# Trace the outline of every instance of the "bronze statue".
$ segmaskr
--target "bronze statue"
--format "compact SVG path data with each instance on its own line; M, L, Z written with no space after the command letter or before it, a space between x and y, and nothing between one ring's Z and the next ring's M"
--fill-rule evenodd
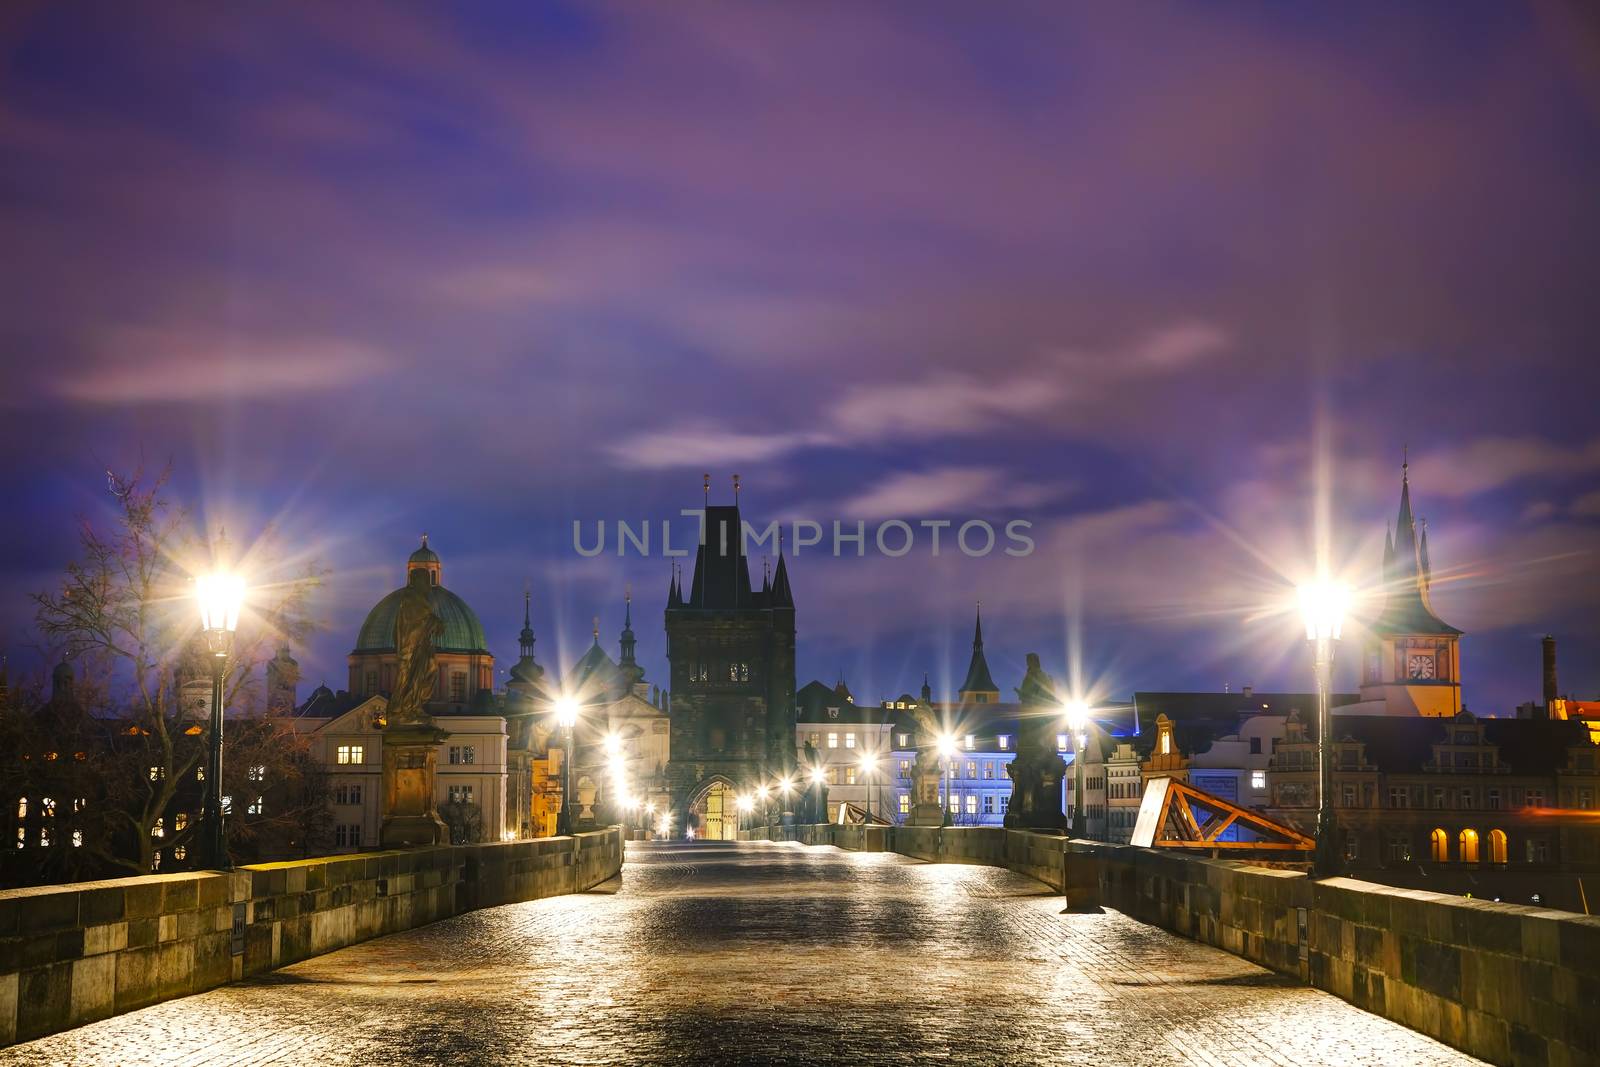
M434 609L429 593L429 576L426 570L419 568L410 572L396 612L394 637L397 660L396 683L388 704L387 721L390 726L423 724L429 721L425 706L434 698L437 681L437 668L433 641L443 633L445 623Z

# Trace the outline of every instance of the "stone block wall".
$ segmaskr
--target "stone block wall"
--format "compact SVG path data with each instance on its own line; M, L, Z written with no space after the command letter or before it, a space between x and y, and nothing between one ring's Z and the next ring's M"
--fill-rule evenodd
M1337 878L1315 881L1295 870L996 828L895 828L886 835L882 846L920 860L998 865L1030 876L1056 889L1094 884L1100 902L1137 919L1239 955L1278 973L1303 981L1492 1063L1516 1066L1600 1064L1600 918ZM861 848L860 827L794 827L795 841ZM1068 891L1068 901L1083 900L1079 891Z
M0 1046L34 1038L267 971L374 937L416 927L472 909L584 890L617 874L623 859L619 828L572 837L382 852L250 866L227 872L193 872L0 891Z

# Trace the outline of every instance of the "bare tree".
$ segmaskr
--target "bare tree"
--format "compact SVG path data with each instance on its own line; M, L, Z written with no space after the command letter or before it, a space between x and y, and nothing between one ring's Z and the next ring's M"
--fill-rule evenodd
M291 577L274 574L277 555L270 530L237 560L225 537L197 531L188 510L174 505L164 496L168 473L147 482L139 471L126 476L108 472L108 487L114 502L109 522L81 521L78 558L67 566L60 588L33 595L40 632L78 665L105 701L95 712L111 734L96 755L116 824L84 846L113 866L143 873L151 870L156 849L188 850L198 830L198 818L187 807L198 795L208 717L179 699L186 682L194 682L199 625L193 605L193 576L220 564L248 570L252 591L225 669L224 692L229 721L263 703L256 672L276 643L303 638L311 629L305 610L308 592L320 582L321 572L313 563Z

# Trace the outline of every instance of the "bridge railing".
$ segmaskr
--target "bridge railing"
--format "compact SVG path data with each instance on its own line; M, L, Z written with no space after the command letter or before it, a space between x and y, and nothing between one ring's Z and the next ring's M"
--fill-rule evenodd
M386 851L243 867L227 872L192 872L0 891L0 1046L31 1039L264 972L378 936L417 927L473 909L579 891L617 875L622 862L621 830L616 827L571 837Z
M1297 871L1001 828L891 828L876 841L856 826L791 827L788 839L847 848L883 849L930 861L977 863L1017 870L1062 891L1075 906L1099 903L1173 932L1218 947L1332 994L1495 1064L1600 1063L1600 917L1392 887L1345 878L1316 881Z

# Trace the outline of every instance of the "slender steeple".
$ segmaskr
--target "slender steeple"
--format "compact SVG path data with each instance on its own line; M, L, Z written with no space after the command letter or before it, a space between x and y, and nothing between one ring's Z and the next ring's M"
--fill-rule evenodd
M669 586L669 593L667 599L667 606L669 610L683 607L683 601L681 589L678 564L674 561L672 565L672 571Z
M999 701L999 690L993 680L985 655L981 624L981 602L978 603L976 616L972 652L966 677L959 691L959 697L963 702L988 703Z
M925 705L930 705L932 702L932 693L928 674L925 672L923 681L920 693L921 697L921 702Z
M636 663L636 642L635 635L631 627L631 589L626 589L625 594L625 621L620 636L620 658L619 665L624 674L629 676L630 685L642 679L644 671Z
M782 532L780 528L778 535L778 560L772 579L769 602L772 608L794 609L795 605L789 580L783 548Z
M535 661L534 648L536 639L531 624L531 589L525 584L524 597L524 625L519 634L519 645L520 659L510 668L508 690L530 692L540 684L545 670Z
M1445 623L1434 613L1429 594L1431 567L1428 556L1425 522L1420 524L1414 516L1409 487L1409 461L1403 463L1401 496L1392 544L1387 537L1384 576L1386 599L1383 611L1373 627L1375 632L1382 634L1454 635L1461 632Z
M524 624L519 636L519 643L520 657L525 660L531 660L534 655L535 635L531 625L531 589L525 586L524 597Z

